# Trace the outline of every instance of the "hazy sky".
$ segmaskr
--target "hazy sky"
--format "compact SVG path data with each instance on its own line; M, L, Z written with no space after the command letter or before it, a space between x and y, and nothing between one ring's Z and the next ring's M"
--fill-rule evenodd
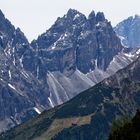
M20 27L30 41L33 39L37 38L38 35L44 32L54 23L57 18L62 16L67 12L69 8L77 9L78 10L86 15L88 15L93 9L95 12L100 11L104 12L107 19L111 21L113 25L117 24L120 21L132 15L139 14L140 14L140 0L0 0L0 8L6 16L16 27Z

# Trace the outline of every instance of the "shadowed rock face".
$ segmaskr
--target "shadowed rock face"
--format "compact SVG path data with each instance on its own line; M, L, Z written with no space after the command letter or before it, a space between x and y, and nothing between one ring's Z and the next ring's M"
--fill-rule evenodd
M136 48L140 47L140 35L139 37L140 31L140 17L139 15L135 15L133 18L132 16L125 20L119 23L114 29L120 38L121 38L123 45L127 47L128 48Z
M139 50L131 54L126 54L120 51L123 49L119 39L114 32L110 23L105 19L104 15L100 12L96 14L93 12L87 17L76 10L70 9L67 14L60 18L58 18L52 27L40 36L30 44L19 28L17 29L7 20L0 11L0 85L1 95L0 104L1 109L0 114L2 117L0 120L0 126L3 126L3 122L5 122L4 130L14 126L42 112L42 111L63 103L69 100L84 90L89 88L109 76L113 74L120 69L134 61L138 56L140 51ZM4 131L3 127L0 127L0 131Z

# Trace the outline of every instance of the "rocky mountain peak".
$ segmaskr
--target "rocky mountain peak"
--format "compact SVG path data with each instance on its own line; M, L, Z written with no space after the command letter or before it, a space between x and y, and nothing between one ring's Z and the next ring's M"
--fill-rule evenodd
M136 13L134 18L136 19L140 19L140 15L137 14Z
M73 17L78 16L82 15L80 12L74 9L69 9L66 15L67 15L67 17L75 18Z
M103 12L98 12L96 15L96 20L97 24L98 22L102 22L106 20Z
M96 11L92 10L88 17L88 19L95 19L95 12Z
M3 33L8 35L11 36L13 31L16 29L14 27L9 20L5 18L4 13L3 15L2 11L0 11L0 32L2 33L3 31Z
M89 14L88 19L92 27L96 24L96 21L95 12L93 11Z
M102 69L106 69L115 54L122 50L122 46L119 39L116 35L111 25L105 18L104 14L102 12L98 12L95 16L95 12L93 11L89 14L88 18L83 14L73 9L69 9L69 10L66 15L65 14L62 18L58 18L54 25L45 33L41 35L38 39L34 41L31 45L34 48L38 48L39 50L44 52L43 58L44 56L46 60L47 61L43 63L45 63L50 71L60 71L68 75L73 73L74 72L76 68L85 73L89 72L90 70L94 70L97 65ZM52 52L53 56L49 54L50 50ZM103 57L107 55L105 54L109 54L108 57ZM42 48L44 48L47 50L42 50ZM53 65L52 64L56 65L55 66L55 70ZM40 57L42 57L41 53L40 52Z
M82 22L86 20L86 16L78 11L74 9L69 9L67 13L64 17L67 23L68 21L69 25L67 26L70 26L72 24L77 24Z
M0 10L0 18L5 18L5 17L1 9Z
M7 18L6 19L4 15L1 10L0 13L0 46L4 49L5 55L12 57L9 59L13 59L14 63L16 62L14 61L18 61L20 60L17 60L21 58L16 58L17 54L19 57L19 54L20 52L21 54L21 50L22 48L22 54L24 49L24 51L27 49L23 48L28 45L29 45L29 43L23 32L18 28L16 29ZM15 52L19 52L18 54Z
M129 17L118 24L117 25L114 29L118 35L121 39L122 44L127 48L136 48L140 47L140 35L139 37L140 31L140 16L138 15L133 16Z
M54 25L56 24L60 24L64 23L64 26L66 24L68 26L72 25L70 24L74 24L78 23L79 19L82 20L84 19L82 18L86 19L86 16L78 11L74 9L69 9L67 13L62 17L61 18L59 17L56 21Z

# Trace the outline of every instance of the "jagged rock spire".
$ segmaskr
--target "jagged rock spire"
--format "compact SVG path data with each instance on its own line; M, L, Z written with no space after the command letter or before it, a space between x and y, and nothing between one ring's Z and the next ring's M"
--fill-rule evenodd
M96 20L97 24L98 22L102 22L105 21L105 17L103 12L98 12L96 16Z

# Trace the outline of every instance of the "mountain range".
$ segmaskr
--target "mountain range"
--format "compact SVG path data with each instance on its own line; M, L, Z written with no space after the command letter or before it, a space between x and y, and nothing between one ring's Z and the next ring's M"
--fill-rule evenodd
M23 32L19 28L15 28L8 19L5 18L4 14L0 10L0 86L0 133L8 129L24 122L36 116L45 110L52 108L59 110L55 106L62 104L76 96L70 103L74 100L80 105L80 98L82 98L81 106L84 101L85 95L83 94L89 94L88 100L95 100L99 98L99 91L103 91L107 88L107 93L113 98L117 93L121 95L120 91L115 92L112 96L112 88L119 86L114 82L121 79L111 79L110 75L114 75L118 71L127 67L128 67L138 61L140 52L138 42L140 39L135 40L135 32L139 25L139 15L131 19L131 24L134 30L129 29L131 37L125 37L125 41L121 40L126 36L125 31L129 26L129 18L113 28L102 12L95 14L93 10L87 17L76 10L70 9L63 17L59 17L49 30L48 30L30 43L28 41ZM93 87L93 92L98 86L99 90L91 99L89 90L79 95L77 95L81 92L92 87ZM107 78L110 79L111 83L102 87L101 81ZM38 124L46 130L50 125L50 121L47 120L48 125L44 126ZM91 104L92 107L97 109L99 104ZM71 110L74 109L72 105L70 106L70 116L72 115ZM137 48L128 52L127 48ZM121 115L121 112L119 106L116 107ZM124 75L130 76L126 73L121 76L122 79ZM104 91L101 96L110 96L108 95L104 95ZM110 122L116 117L111 117ZM83 125L84 117L83 117L81 122ZM41 135L45 131L41 129ZM80 106L76 104L75 109ZM104 99L99 103L103 104ZM109 131L108 126L106 128L107 132ZM127 107L127 111L132 108ZM102 136L97 136L98 140ZM41 117L41 119L44 124L44 120ZM64 135L67 135L67 129ZM133 109L130 114L135 111ZM87 114L91 115L87 110ZM114 83L114 86L110 85ZM111 99L112 103L114 99ZM68 104L66 103L66 109ZM85 103L83 106L87 106ZM33 135L32 138L36 138ZM34 135L35 130L32 134Z
M111 127L112 121L116 119L121 115L122 116L132 117L140 106L140 76L139 72L140 66L140 56L136 60L125 68L119 71L113 75L108 78L97 84L93 87L81 93L71 100L64 104L56 107L50 110L44 112L40 115L13 129L1 135L0 139L3 140L45 140L103 140L107 140Z

